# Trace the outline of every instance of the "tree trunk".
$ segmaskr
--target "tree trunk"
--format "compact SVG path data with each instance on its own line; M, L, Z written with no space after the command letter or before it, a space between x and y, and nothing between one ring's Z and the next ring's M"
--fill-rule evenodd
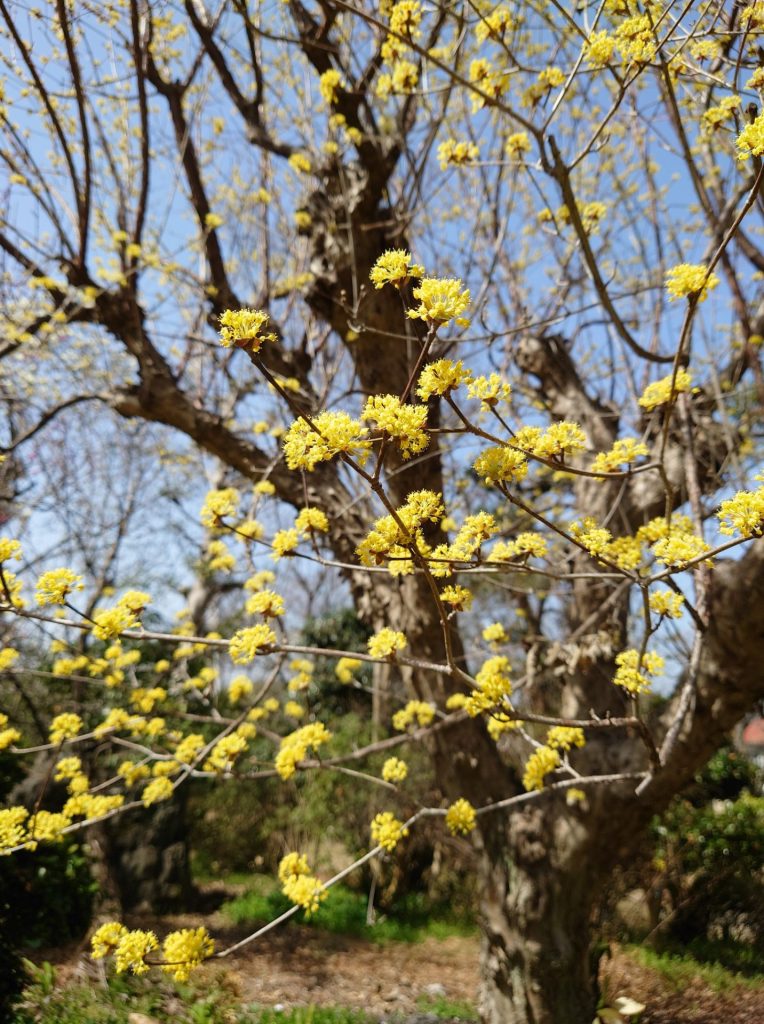
M597 890L587 866L582 865L579 854L588 839L584 822L565 821L564 807L557 807L556 824L538 806L515 812L508 823L499 814L488 823L481 822L483 846L481 853L481 923L482 927L480 1015L485 1024L592 1024L597 1004L596 962L591 956L592 938L590 923L593 895Z

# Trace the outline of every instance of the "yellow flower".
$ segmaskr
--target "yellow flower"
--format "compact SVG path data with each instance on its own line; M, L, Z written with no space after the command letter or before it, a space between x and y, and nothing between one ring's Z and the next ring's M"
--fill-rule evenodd
M603 473L617 472L623 466L629 466L639 458L650 455L646 444L631 437L617 440L609 451L598 453L591 466L592 472Z
M468 383L468 397L481 399L481 409L488 410L505 401L509 400L511 393L511 386L499 374L493 373L488 377L480 376Z
M292 470L302 468L312 471L319 462L331 460L335 455L346 454L356 458L363 464L368 457L371 442L365 439L368 430L346 413L338 411L321 413L312 419L312 425L302 418L297 419L288 429L284 442L284 450L288 467Z
M79 734L83 727L83 722L79 715L72 713L64 713L58 715L52 720L49 733L49 742L52 744L58 744L64 742L65 740L74 738Z
M388 852L392 852L400 840L408 835L408 829L390 812L381 812L373 818L370 829L372 840Z
M718 275L709 272L706 266L701 264L678 264L669 269L666 274L666 288L670 299L698 297L699 302L705 301L708 291L716 287L719 283Z
M526 132L517 132L509 135L505 144L505 153L511 158L522 158L522 154L531 151L532 146L529 138Z
M475 460L473 467L476 473L489 485L500 482L518 482L524 479L528 471L528 462L524 453L513 448L505 447L492 447L484 452Z
M340 683L349 684L353 682L355 672L361 667L362 663L359 659L348 657L343 657L339 659L335 668L335 674Z
M403 633L385 627L367 640L368 651L371 656L377 658L393 658L398 651L402 651L407 647L408 641Z
M406 778L408 773L408 767L405 762L395 757L390 757L384 763L382 770L382 779L388 782L395 783L403 782Z
M400 710L393 715L392 722L393 728L398 731L404 731L415 722L423 729L433 721L435 714L435 709L431 704L417 700L411 700Z
M173 785L170 779L166 777L160 777L152 780L144 789L142 795L142 802L145 807L148 807L155 803L166 800L172 797L174 789Z
M692 376L685 368L678 368L675 378L671 375L648 384L639 400L639 405L648 410L652 410L658 406L666 403L673 399L676 394L689 392L691 388Z
M42 573L36 585L36 600L39 606L54 605L63 605L67 595L73 591L78 591L83 589L82 577L77 575L71 570L67 568L61 568Z
M509 638L502 624L495 622L484 628L482 632L482 636L485 641L492 644L502 644L507 642Z
M585 737L582 729L578 727L555 726L548 731L546 739L546 745L553 749L561 749L567 751L574 746L579 748L585 746Z
M664 667L664 660L660 655L650 652L645 652L641 659L638 651L634 649L629 649L618 654L615 659L616 667L616 672L613 680L614 684L620 686L633 696L650 690L651 682L649 676L661 674Z
M740 158L744 160L751 156L762 156L764 153L764 113L760 113L753 122L745 126L737 138L737 146L740 152Z
M307 918L312 913L318 910L320 903L327 895L326 887L316 878L311 874L306 857L295 852L291 852L284 856L279 865L278 873L282 886L282 892L295 904L304 908Z
M291 155L288 160L290 167L298 173L309 173L311 170L311 161L303 154L298 152Z
M664 615L670 618L676 619L683 616L682 607L684 603L684 599L682 595L667 589L652 592L649 597L649 606L652 611L659 615Z
M455 835L460 834L466 835L473 831L476 826L476 813L474 807L466 800L462 798L454 802L448 809L445 818L446 824L450 832Z
M7 538L0 538L0 563L7 561L11 559L20 560L22 556L22 549L19 541Z
M336 103L339 95L340 88L345 88L345 82L340 72L335 69L330 69L321 74L319 82L319 86L321 94L325 102L329 105Z
M480 20L475 29L475 36L478 43L483 42L488 39L501 41L514 25L509 9L503 5L499 5L489 14Z
M325 513L318 508L306 507L301 510L295 520L295 527L302 536L306 538L317 532L327 533L329 529L329 522Z
M98 611L94 613L93 618L95 625L93 629L93 634L97 639L106 640L117 638L121 633L134 627L139 624L138 620L135 615L128 607L118 604L115 608Z
M616 40L606 31L592 32L584 46L585 57L589 66L595 69L603 68L611 61L616 45Z
M426 431L428 409L424 404L419 406L401 403L400 399L393 395L379 395L368 398L360 418L374 423L378 429L395 439L405 459L425 449L429 443L429 436Z
M739 491L733 497L722 502L716 517L720 520L720 532L725 535L732 536L737 533L746 538L760 536L764 527L764 487L755 492Z
M220 527L222 519L236 516L240 499L239 492L233 487L222 489L212 490L207 493L200 515L202 525L209 528Z
M276 635L270 627L264 624L259 624L253 627L241 629L232 637L229 646L229 651L232 661L237 664L246 664L252 661L258 654L262 647L266 647L276 642Z
M391 85L394 92L405 94L411 93L416 87L418 83L419 74L417 65L410 61L406 60L399 60L393 66Z
M148 953L158 948L158 941L154 932L139 930L129 931L125 930L120 939L115 951L115 961L117 973L122 973L129 969L133 974L142 974L148 972L149 967L145 962L145 958Z
M93 959L99 959L111 954L115 951L123 937L127 934L127 930L120 922L107 922L96 930L91 939L91 955Z
M527 791L542 790L544 785L545 776L560 766L560 756L558 751L547 746L541 746L535 750L526 763L523 779L523 785Z
M311 723L304 726L283 738L275 762L275 768L282 779L287 780L295 774L297 764L304 760L310 747L317 748L330 740L333 736L322 723Z
M256 352L260 350L263 341L276 341L276 336L272 333L261 334L263 329L269 322L269 315L261 310L245 308L237 311L227 309L220 317L221 328L219 333L221 344L225 347L239 346L246 347L249 351Z
M163 972L171 974L176 981L184 982L188 980L191 971L212 955L214 951L214 943L204 926L194 929L184 929L169 933L164 940L162 952L165 963L160 966Z
M385 251L376 261L370 273L370 280L376 289L382 289L386 283L392 284L398 287L407 282L410 277L421 278L424 273L424 268L411 262L413 258L410 253L402 249L394 249Z
M464 587L459 585L452 585L444 588L441 592L441 600L445 603L451 605L456 612L469 610L473 600L473 593Z
M462 315L470 304L470 293L468 289L463 289L461 280L457 279L423 278L419 286L413 289L413 298L419 301L419 306L406 312L408 317L421 319L431 324L440 326L455 318L458 323L462 322Z
M30 814L25 807L18 806L0 809L0 853L10 850L22 845L27 837L25 822Z
M279 595L269 590L264 590L255 593L250 596L247 601L245 607L248 614L259 614L265 617L275 617L283 615L285 611L283 598Z
M297 547L299 543L299 537L296 529L284 529L276 532L272 539L272 559L277 562L280 558L290 555Z
M457 388L462 384L472 380L472 375L470 371L464 368L461 360L456 362L446 359L440 359L427 365L420 375L416 393L424 402L434 395L443 395Z
M473 143L465 141L458 142L451 137L439 145L437 155L441 169L445 170L449 164L461 166L471 163L479 157L479 148Z

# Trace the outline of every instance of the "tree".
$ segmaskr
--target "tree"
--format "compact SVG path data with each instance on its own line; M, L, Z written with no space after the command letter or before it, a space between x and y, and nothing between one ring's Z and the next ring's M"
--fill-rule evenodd
M375 8L345 0L253 6L242 2L160 4L131 0L107 8L63 2L30 12L0 0L6 72L2 156L9 173L0 245L6 257L3 368L14 425L5 450L17 457L77 404L156 425L156 446L186 457L163 427L219 461L227 484L275 492L267 533L275 552L339 574L376 642L370 647L377 719L386 721L403 688L438 718L422 730L441 788L453 806L450 824L471 831L481 862L484 1020L492 1022L589 1022L597 1001L590 925L613 867L634 855L646 824L694 774L761 693L759 603L764 587L764 497L751 483L759 453L764 250L759 243L764 119L759 115L761 4L640 2L421 5L415 0ZM233 642L234 662L296 652L264 619ZM237 493L218 486L205 504L207 526L261 540L259 525L239 526ZM142 604L134 597L101 620L100 635L132 637ZM666 661L670 696L661 708L645 695ZM300 511L302 535L272 531L289 506ZM61 601L75 579L48 580ZM287 431L284 449L269 441L272 428ZM14 605L13 582L4 569L6 605ZM316 764L297 743L298 763Z

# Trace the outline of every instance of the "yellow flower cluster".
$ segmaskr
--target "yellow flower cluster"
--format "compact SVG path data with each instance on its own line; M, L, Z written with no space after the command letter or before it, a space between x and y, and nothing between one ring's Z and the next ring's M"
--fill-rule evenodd
M490 553L490 561L508 561L516 558L539 557L546 556L548 547L546 539L533 531L523 531L512 541L500 541L495 544Z
M659 615L674 619L681 618L683 614L682 609L684 602L684 596L667 589L652 592L649 597L649 604L650 610Z
M556 726L549 729L545 742L547 747L568 751L573 747L583 747L585 744L585 737L582 729L578 727Z
M253 683L245 675L238 675L231 680L228 691L228 698L231 704L236 704L243 698L251 695L253 691Z
M411 700L401 709L392 716L392 725L395 730L402 732L415 723L423 728L431 724L435 716L435 709L431 704L418 700Z
M725 535L732 536L738 533L746 538L760 536L764 527L764 487L754 492L744 491L738 491L733 497L722 502L717 515L720 522L720 532Z
M322 723L310 723L293 732L282 739L275 763L276 770L282 779L287 780L295 774L298 763L304 760L310 747L317 748L330 740L333 736Z
M27 837L25 824L29 813L26 808L19 806L0 809L0 854L4 854L11 850L24 844Z
M236 632L230 641L229 652L232 661L237 664L246 664L254 660L262 648L270 646L276 642L276 635L270 627L264 624L259 624L253 627L244 628Z
M305 507L298 514L295 521L295 528L303 538L308 538L317 533L326 533L329 529L329 522L325 513L319 509L314 507Z
M599 527L593 519L587 518L581 523L573 523L570 527L571 536L595 558L600 558L614 564L624 570L635 570L642 562L642 550L639 536L625 536L614 538L608 529Z
M616 672L613 680L614 684L620 686L633 696L650 690L651 682L650 676L654 676L662 673L664 666L664 659L655 652L645 652L641 659L639 652L635 649L629 649L619 653L616 657Z
M473 599L473 595L471 591L464 587L459 585L452 585L444 588L441 592L440 596L442 601L450 606L457 612L469 610L472 604Z
M371 656L377 658L394 658L397 652L402 651L407 647L408 641L402 632L385 627L368 639L367 644L368 651Z
M143 805L148 807L154 804L171 798L175 789L170 779L166 777L158 777L150 781L144 789L141 797Z
M283 857L279 865L278 873L283 893L295 904L304 908L307 918L312 913L318 910L320 903L327 895L326 887L316 878L312 875L306 857L295 852L290 852Z
M237 757L247 749L247 739L238 730L223 737L216 743L204 765L205 770L222 774L231 771Z
M462 166L473 162L479 157L479 150L476 144L466 141L457 142L454 138L450 138L439 145L437 155L441 169L445 170L450 165Z
M42 606L51 605L63 605L68 594L74 591L79 591L83 589L82 577L67 568L58 568L42 574L37 581L35 597L38 605Z
M520 482L526 477L528 470L528 463L525 454L513 447L497 446L488 449L477 457L473 465L474 470L484 481L488 485L505 482Z
M260 614L267 618L277 617L283 615L285 611L285 607L283 597L268 589L256 592L249 597L245 605L245 609L248 614Z
M214 954L214 944L205 927L199 927L195 929L182 929L168 934L163 942L162 953L165 963L161 964L162 971L171 975L176 981L183 982L187 981L192 970L200 966L202 962Z
M399 841L408 835L408 829L390 812L380 812L372 820L370 828L372 840L388 852L393 852Z
M523 785L527 791L539 791L544 788L545 777L560 766L560 756L558 751L548 746L540 746L535 750L526 763L523 779Z
M692 377L689 371L683 368L679 368L675 375L670 375L652 383L647 386L639 400L639 405L649 411L672 400L678 393L688 393L691 389Z
M469 382L472 378L471 372L464 367L461 360L455 362L447 359L441 359L427 365L420 375L416 393L425 402L434 395L442 396L458 388L462 383Z
M505 74L499 70L495 70L490 61L483 57L472 60L469 70L470 83L475 86L478 91L471 94L471 103L473 112L480 110L485 105L486 101L490 102L499 99L505 91L507 86L507 80Z
M526 132L516 132L509 135L505 144L505 151L508 157L513 158L522 158L522 154L531 151L532 146L529 138Z
M83 728L83 722L79 715L72 713L63 713L54 717L51 723L49 733L49 742L52 744L60 744L66 740L75 738Z
M760 113L753 122L745 126L737 138L737 144L740 159L744 160L752 156L762 156L764 153L764 113Z
M708 130L712 130L718 127L726 121L732 118L735 112L741 106L741 97L737 95L724 97L718 105L707 108L704 112L703 117L703 126Z
M183 738L178 744L174 752L174 756L181 764L191 764L206 744L204 737L200 734L192 733Z
M508 658L502 655L497 655L486 660L477 673L475 677L477 685L465 702L465 709L471 717L475 717L483 712L490 711L505 705L512 692L512 686L509 678L510 666Z
M689 562L698 558L710 550L709 546L702 537L690 532L672 531L669 535L656 541L651 548L656 559L667 567L676 568L684 568Z
M22 547L18 540L6 538L0 538L0 563L13 559L19 561L22 557Z
M475 35L477 43L482 43L489 39L493 41L502 41L512 29L514 24L510 11L506 5L500 4L491 13L480 19L475 28Z
M328 105L332 105L336 103L339 96L339 90L345 87L345 83L340 72L335 69L330 69L321 74L319 82L319 88L323 99Z
M411 278L421 278L424 274L424 267L412 263L413 256L404 249L386 250L376 261L370 273L370 279L376 289L381 289L388 283L398 287L404 284Z
M407 310L407 317L414 319L420 319L433 326L441 326L451 320L456 320L457 324L464 326L467 322L462 316L470 302L470 290L463 288L461 280L457 279L423 278L419 286L413 289L413 296L419 303L418 307Z
M707 266L700 264L685 264L675 265L666 272L666 288L670 299L698 297L698 302L703 302L707 298L708 292L719 284L719 279L717 275L709 272Z
M276 341L276 336L272 333L261 333L270 320L268 314L261 310L245 308L237 311L227 309L220 317L221 328L219 333L221 344L225 347L237 346L246 348L255 353L259 351L264 341Z
M275 562L281 558L290 555L295 551L299 544L299 536L296 529L284 529L276 532L271 541L272 557Z
M629 466L641 457L649 456L649 450L644 443L633 438L629 437L617 440L609 451L598 453L591 466L592 471L598 473L605 473L618 472L622 466Z
M606 31L591 32L584 48L585 58L592 69L600 69L608 65L611 60L616 47L616 40Z
M237 513L240 497L239 492L233 487L223 489L211 490L207 493L204 504L200 512L201 524L208 528L216 528L220 526L223 519L234 517Z
M293 470L302 468L312 471L319 462L331 460L336 455L344 454L355 458L362 464L367 460L371 443L365 439L368 430L359 422L343 411L327 412L319 414L312 419L312 425L302 418L297 419L288 429L284 442L284 451L288 467Z
M552 459L586 449L587 439L579 424L568 421L559 421L544 429L534 426L526 426L519 429L513 440L513 444L536 457L547 459Z
M361 414L361 419L375 424L377 428L395 440L405 460L424 450L429 445L429 436L426 431L428 410L426 405L414 405L402 403L399 398L393 395L378 395L369 397Z
M115 639L122 633L139 625L139 619L142 612L151 601L150 595L140 591L128 591L117 603L114 608L101 610L94 613L93 618L95 625L93 629L93 635L98 639L104 640Z
M509 638L502 624L497 622L488 625L482 631L482 636L484 640L492 645L499 645L507 642Z
M114 952L116 973L122 973L128 970L137 975L148 973L149 967L144 958L152 951L158 948L158 941L154 933L150 931L138 930L129 931L125 929Z
M480 399L482 409L488 410L496 406L501 402L508 401L511 395L511 386L498 373L491 373L490 376L478 376L468 383L468 397Z
M450 832L455 835L460 834L467 835L476 828L476 813L474 808L466 799L460 798L451 805L446 812L445 821Z
M362 663L359 659L348 657L343 657L339 659L335 668L335 674L340 683L347 685L353 682L354 678L354 674L360 667Z
M657 45L650 18L645 14L638 14L623 21L616 29L615 33L616 45L622 57L624 62L647 63L653 60L657 51Z
M382 776L383 780L393 783L399 783L406 779L408 772L408 767L406 763L400 759L395 757L390 757L384 763L382 770Z
M409 493L405 503L397 510L396 517L390 515L382 517L376 521L372 530L355 550L362 565L379 565L392 558L389 568L392 575L403 575L413 571L409 547L414 547L425 556L430 554L430 547L424 539L421 528L427 522L438 522L444 514L442 495L428 490Z

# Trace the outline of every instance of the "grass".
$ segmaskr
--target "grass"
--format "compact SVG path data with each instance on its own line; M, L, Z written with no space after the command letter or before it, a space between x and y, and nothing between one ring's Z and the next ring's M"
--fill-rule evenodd
M63 987L58 984L55 970L48 962L38 967L28 965L32 981L25 991L23 1001L9 1024L130 1024L130 1014L144 1014L162 1024L373 1024L373 1018L359 1010L331 1007L301 1007L282 1011L238 1003L235 992L222 975L215 977L208 974L206 979L195 984L174 984L153 974L149 977L113 976L102 986L87 982L75 982Z
M417 1001L417 1007L421 1012L433 1015L441 1020L454 1021L475 1022L479 1020L477 1009L473 1003L465 1000L453 1000L446 997L439 997L422 996Z
M629 946L626 951L638 963L660 974L672 985L678 989L685 987L694 977L700 977L713 991L721 993L728 992L738 987L760 988L764 986L764 970L760 952L751 947L732 942L714 942L697 940L681 950L659 951L646 946Z
M367 925L367 899L365 895L339 885L332 888L316 913L307 918L301 913L294 919L312 927L337 934L358 936L380 943L392 941L415 942L429 937L441 939L454 935L474 935L477 929L473 922L456 919L441 908L433 908L422 898L414 894L400 901L389 914L378 916L375 924ZM291 903L278 889L274 880L266 876L254 876L248 891L223 905L222 912L235 924L249 926L270 920L289 909Z

